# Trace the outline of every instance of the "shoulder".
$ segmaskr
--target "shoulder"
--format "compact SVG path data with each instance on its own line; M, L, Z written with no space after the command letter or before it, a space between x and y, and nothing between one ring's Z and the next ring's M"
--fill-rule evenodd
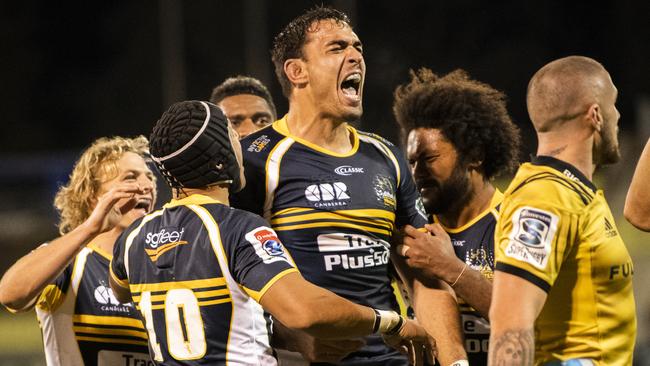
M272 124L249 135L240 141L243 155L246 160L256 160L261 158L265 159L270 153L276 145L286 137L273 128L273 124Z
M533 201L539 204L557 206L557 208L570 211L578 211L589 205L595 199L595 193L587 187L556 170L546 167L535 166L529 163L524 163L520 168L507 190L505 196L504 203L511 201Z
M386 155L391 158L401 161L403 157L402 155L403 153L401 149L393 143L387 139L381 136L376 134L363 131L355 130L358 136L361 144L362 143L368 144L379 150L382 154Z

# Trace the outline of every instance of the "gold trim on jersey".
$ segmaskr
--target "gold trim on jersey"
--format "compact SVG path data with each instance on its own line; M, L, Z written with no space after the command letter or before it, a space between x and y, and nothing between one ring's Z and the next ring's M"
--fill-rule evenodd
M296 268L289 268L277 274L270 280L266 284L260 291L256 291L243 286L242 287L249 296L259 303L261 299L271 286L277 282L281 278L291 273L300 273Z
M455 234L462 232L467 229L486 216L486 215L491 214L498 220L499 214L495 207L502 203L504 196L500 190L496 189L492 197L489 205L487 209L486 209L467 223L457 228L451 228L444 226L436 215L433 215L433 219L434 223L440 224L446 232Z
M208 196L199 194L192 194L192 195L179 199L173 199L169 202L164 205L163 208L168 208L180 206L194 205L215 204L225 204L218 200Z
M101 248L97 245L93 243L91 243L86 246L88 247L101 256L109 260L109 261L112 260L112 254L110 254L106 252Z
M359 137L355 128L349 125L345 126L352 136L352 148L347 153L338 153L327 149L296 136L289 131L287 120L287 114L283 118L273 123L273 129L279 133L292 139L312 149L325 154L336 157L348 157L354 155L358 151L359 143Z
M152 310L159 310L165 308L165 298L168 290L177 289L191 289L196 297L198 301L199 306L205 306L231 302L232 300L224 277L206 279L171 282L166 282L150 284L133 284L130 286L134 303L136 303L136 308L140 311L140 305L141 293L147 291L151 293ZM216 299L214 297L221 297Z
M163 254L172 249L178 246L188 244L188 242L184 240L180 241L178 241L164 244L160 246L155 249L145 249L146 254L147 254L152 262L156 262L159 257Z
M397 187L399 187L401 183L401 172L399 163L396 157L393 153L384 142L371 135L365 134L361 136L360 135L360 139L367 143L371 143L386 155L392 162L395 168L396 176Z
M275 231L282 231L314 227L340 227L357 228L362 230L386 235L390 236L394 228L395 215L393 212L377 209L340 210L331 212L314 210L305 210L300 208L296 210L292 209L286 209L272 217L270 221Z
M41 293L37 300L36 304L40 309L51 312L60 306L63 302L65 297L65 293L55 284L48 284L45 288Z
M110 277L114 280L114 282L123 288L127 289L129 288L129 284L128 279L123 280L119 279L115 273L113 272L112 265L109 265L109 273Z
M144 333L144 326L141 320L134 318L127 317L109 316L103 316L83 314L74 314L73 317L73 322L77 322L93 324L101 325L122 326L141 328Z
M132 340L128 339L110 338L95 337L81 336L75 336L76 341L85 341L105 343L110 343L127 344L147 346L149 341L143 340L145 341Z

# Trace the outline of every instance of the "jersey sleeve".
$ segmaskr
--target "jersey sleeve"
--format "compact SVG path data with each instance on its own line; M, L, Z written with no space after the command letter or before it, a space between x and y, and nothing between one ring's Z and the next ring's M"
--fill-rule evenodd
M56 310L63 302L70 286L75 259L69 264L68 264L60 274L49 284L44 289L36 300L35 305L36 306L45 311L52 312Z
M398 228L404 225L408 224L418 228L423 227L428 221L427 215L421 198L418 192L407 162L402 152L393 148L393 153L397 160L399 168L399 185L397 191L397 202L396 223Z
M109 269L110 275L113 280L117 284L121 287L128 289L129 285L125 264L125 250L127 234L131 230L125 230L118 238L115 243L113 250L113 256L110 263Z
M501 213L495 232L495 244L496 270L518 276L532 283L547 292L551 289L557 277L564 260L571 249L578 231L579 218L577 214L561 209L554 204L555 200L551 199L543 201L537 199L527 200L523 191L524 197L518 197L508 202L504 201L501 207Z
M229 254L230 267L235 280L245 289L248 294L258 302L265 293L277 280L290 273L298 271L293 260L275 233L261 217L246 213L237 221L242 222L241 230L232 230L234 237L228 248Z

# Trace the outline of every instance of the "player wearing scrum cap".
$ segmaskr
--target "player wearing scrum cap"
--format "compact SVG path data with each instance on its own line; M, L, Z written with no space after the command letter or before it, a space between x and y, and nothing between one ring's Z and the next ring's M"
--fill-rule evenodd
M172 105L156 124L151 135L150 148L154 159L173 190L174 198L161 209L141 219L126 230L116 243L111 268L111 284L118 298L126 302L132 297L144 318L150 341L150 352L154 361L160 364L217 365L276 365L276 360L269 345L269 319L265 314L266 310L285 325L325 338L355 337L375 333L388 335L395 346L406 339L418 342L418 348L431 341L421 327L391 311L376 310L350 302L304 280L276 234L260 216L229 207L229 193L238 191L245 186L241 158L241 149L235 132L219 108L208 102L188 101Z

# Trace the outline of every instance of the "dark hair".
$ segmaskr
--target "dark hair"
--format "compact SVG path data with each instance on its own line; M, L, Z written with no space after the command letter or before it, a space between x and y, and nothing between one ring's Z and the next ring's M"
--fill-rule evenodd
M271 53L276 75L281 86L284 96L289 97L291 93L291 84L284 72L284 64L286 60L294 58L303 58L303 48L306 42L307 33L316 30L312 28L314 23L323 20L333 20L338 24L345 24L351 27L351 22L348 16L344 13L338 10L327 7L318 6L311 9L294 19L288 24L284 28L275 38Z
M210 102L217 104L227 97L244 94L254 95L263 98L266 102L271 110L273 119L277 119L277 112L271 95L266 86L257 79L246 76L239 75L237 76L228 78L219 85L214 88L210 97Z
M505 172L513 171L518 164L520 141L519 129L511 120L506 108L505 95L486 84L471 79L466 71L458 69L440 78L427 68L422 68L416 72L410 71L411 81L395 89L393 110L404 137L415 128L429 128L438 129L453 145L464 163L481 162L483 176L488 180Z

